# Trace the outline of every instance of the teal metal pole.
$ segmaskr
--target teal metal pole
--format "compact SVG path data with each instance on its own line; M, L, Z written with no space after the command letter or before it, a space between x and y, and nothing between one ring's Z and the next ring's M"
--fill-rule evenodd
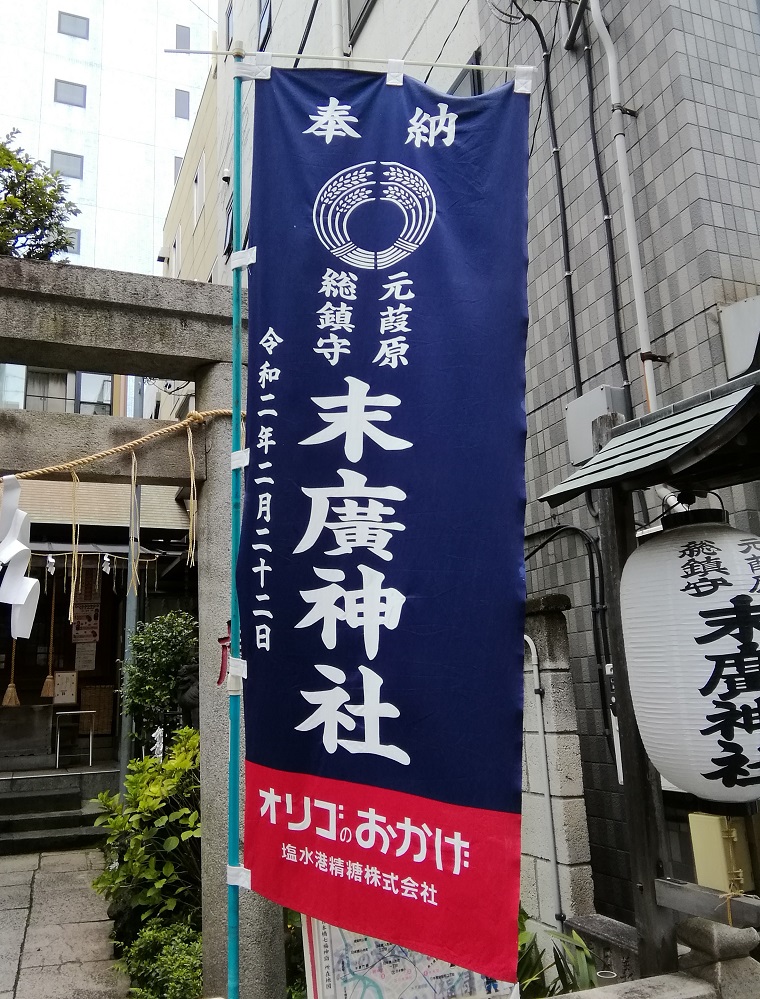
M229 696L229 764L228 787L228 864L232 867L239 867L240 769L240 739L241 695L238 682ZM242 396L242 297L241 292L242 270L235 267L232 277L232 452L241 449ZM242 501L242 470L236 467L232 472L231 521L231 632L230 652L232 657L240 658L240 619L236 583L236 567L238 559ZM234 77L233 109L233 251L241 250L242 220L242 80ZM239 886L228 884L228 999L239 999ZM242 56L235 55L235 64L242 62Z

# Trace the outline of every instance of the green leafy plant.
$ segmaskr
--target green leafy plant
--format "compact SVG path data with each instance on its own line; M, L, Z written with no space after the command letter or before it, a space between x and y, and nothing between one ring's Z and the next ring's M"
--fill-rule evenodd
M19 131L14 129L0 143L0 255L39 260L49 260L53 255L68 250L71 236L66 227L67 220L80 213L75 204L67 199L68 188L57 173L52 173L42 161L34 160L22 149L13 143Z
M129 975L131 983L130 994L138 999L199 999L202 995L202 954L201 933L185 922L165 924L158 920L152 920L142 928L134 943L126 948L118 967Z
M518 963L517 970L521 999L540 999L587 990L596 987L596 966L594 956L580 936L574 930L568 935L557 932L548 933L553 939L553 961L546 963L544 951L539 948L536 933L527 929L527 913L520 907L518 923Z
M573 930L570 935L555 933L550 934L557 942L553 943L554 967L561 990L556 994L567 994L587 990L596 987L596 966L594 956L579 934Z
M290 909L284 909L285 935L286 987L288 999L306 999L307 993L306 976L300 913Z
M150 745L153 732L158 728L165 729L168 717L176 714L178 706L178 685L182 665L196 661L198 647L197 622L193 616L185 612L172 611L147 623L140 622L131 638L128 660L122 664L124 669L124 707L134 717L136 737L143 746Z
M147 758L129 761L124 798L104 792L97 797L104 812L95 821L109 832L104 848L106 862L104 871L93 881L93 887L112 903L109 912L115 921L115 937L123 944L131 943L143 921L159 916L176 918L199 930L201 904L199 738L197 730L184 728L177 732L165 760Z

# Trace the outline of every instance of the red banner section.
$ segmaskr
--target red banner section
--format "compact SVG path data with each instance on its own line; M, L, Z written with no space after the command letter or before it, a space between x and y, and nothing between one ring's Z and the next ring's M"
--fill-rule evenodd
M251 870L253 889L271 899L329 923L392 942L508 982L516 980L515 942L505 939L503 928L518 905L520 815L450 804L391 790L279 770L246 762L246 793L245 866ZM450 947L441 945L444 940L456 943Z

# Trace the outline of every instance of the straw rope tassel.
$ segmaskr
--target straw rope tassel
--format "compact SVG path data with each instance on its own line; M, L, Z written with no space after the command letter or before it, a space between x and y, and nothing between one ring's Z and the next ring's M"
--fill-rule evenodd
M188 443L189 473L190 477L188 510L189 516L188 539L187 565L195 566L195 557L197 522L197 497L196 474L195 458L193 444L192 427L188 425L187 430Z
M56 595L56 577L54 574L52 584L51 608L50 619L50 630L48 654L48 672L42 688L40 696L43 698L52 698L54 694L53 660L54 644L55 609Z
M738 867L734 845L736 841L737 833L732 817L726 817L726 828L723 834L728 843L729 876L729 891L720 896L721 900L725 900L727 921L729 926L733 926L733 922L731 905L732 899L741 897L745 894L743 886L743 871Z
M130 511L130 530L129 547L130 579L127 592L138 592L139 584L140 525L140 510L137 500L137 463L136 454L132 451Z
M78 512L77 506L79 478L73 467L70 471L72 482L72 570L69 609L69 623L73 623L76 592L76 586L79 574L79 558L78 551L79 535Z
M21 705L17 694L15 683L15 666L16 644L16 639L14 638L12 643L11 666L10 681L4 695L2 703L2 707L17 707Z

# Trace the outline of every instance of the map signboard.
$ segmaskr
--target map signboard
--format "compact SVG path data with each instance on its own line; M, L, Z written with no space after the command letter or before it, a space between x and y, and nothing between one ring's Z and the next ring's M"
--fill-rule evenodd
M310 917L303 917L303 929L309 999L485 999L490 996L496 999L518 999L520 986L498 981L485 975L465 970L446 961L423 955L403 947L336 927Z

